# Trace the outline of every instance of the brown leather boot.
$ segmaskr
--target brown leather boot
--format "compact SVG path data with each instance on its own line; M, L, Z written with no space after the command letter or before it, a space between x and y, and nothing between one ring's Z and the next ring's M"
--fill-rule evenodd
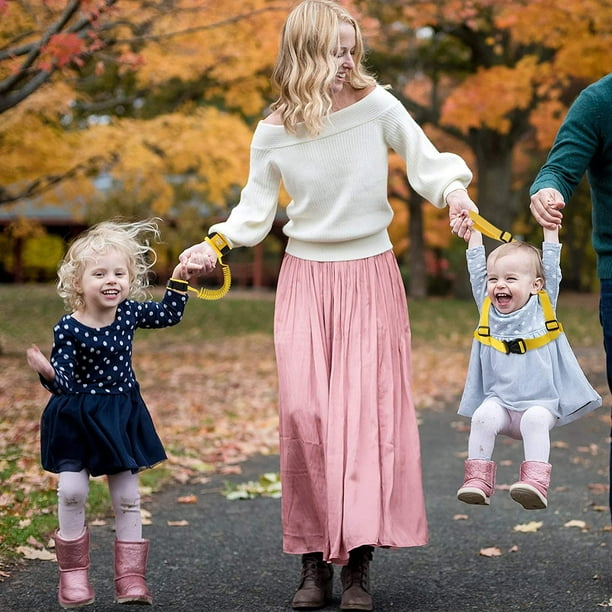
M115 602L122 604L127 603L152 605L152 598L145 579L149 540L144 540L137 542L126 542L115 540Z
M302 555L302 570L301 581L292 602L293 609L315 609L323 607L332 598L333 576L333 566L327 563L322 560L322 553L310 553Z
M342 610L362 610L369 611L373 610L372 598L370 593L369 572L369 564L372 558L372 547L368 546L362 546L350 551L348 564L341 569L341 579L343 590L340 608Z
M86 527L83 535L76 540L62 540L57 529L54 535L57 560L60 573L59 581L58 600L61 607L67 609L88 605L94 602L95 596L89 581L89 567L90 563L89 548L89 532Z

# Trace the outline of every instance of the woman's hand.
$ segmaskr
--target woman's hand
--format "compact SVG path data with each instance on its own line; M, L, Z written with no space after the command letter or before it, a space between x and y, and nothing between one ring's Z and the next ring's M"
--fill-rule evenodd
M192 246L182 252L179 257L179 260L183 266L184 272L187 275L187 279L193 276L199 276L204 275L212 271L215 267L217 260L217 255L213 248L205 241Z
M448 194L446 198L446 202L449 208L449 220L451 229L451 233L454 233L468 242L470 236L472 223L468 215L463 212L473 210L478 213L478 208L469 196L467 190L461 189L456 189Z

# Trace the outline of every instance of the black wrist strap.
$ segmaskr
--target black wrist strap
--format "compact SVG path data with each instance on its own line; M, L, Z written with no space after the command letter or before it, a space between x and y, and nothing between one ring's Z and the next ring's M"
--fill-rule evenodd
M171 278L167 283L166 288L172 290L183 292L188 292L188 282L184 280Z

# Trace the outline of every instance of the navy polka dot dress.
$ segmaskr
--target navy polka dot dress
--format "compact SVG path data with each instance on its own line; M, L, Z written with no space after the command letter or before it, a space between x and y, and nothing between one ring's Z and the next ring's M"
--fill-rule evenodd
M55 379L50 383L41 377L41 382L52 394L41 418L41 461L44 469L53 472L88 470L92 476L117 473L128 470L135 472L154 465L166 459L166 455L147 408L141 396L132 366L132 347L135 330L139 328L162 328L177 324L182 318L187 296L167 290L161 302L141 302L126 300L118 306L115 321L107 327L92 328L78 322L70 315L63 316L55 327L51 363L55 371Z

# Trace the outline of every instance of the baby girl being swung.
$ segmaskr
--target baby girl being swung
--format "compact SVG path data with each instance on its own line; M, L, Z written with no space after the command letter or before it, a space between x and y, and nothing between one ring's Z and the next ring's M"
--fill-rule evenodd
M177 266L161 301L142 301L149 271L156 254L144 239L146 235L159 236L158 228L152 220L132 223L104 222L91 228L73 242L59 268L58 292L69 311L54 328L54 341L50 360L34 345L27 350L28 365L39 374L41 382L52 394L41 418L41 459L44 470L59 474L58 493L58 528L55 537L60 577L58 597L61 606L67 609L94 602L94 593L89 582L89 533L85 523L85 505L88 497L90 476L107 475L110 495L116 521L115 560L115 590L117 603L153 603L145 578L149 540L143 540L137 473L166 459L165 452L139 390L132 366L132 344L136 328L160 328L175 325L181 320L187 298L187 280L191 272L182 264Z
M486 257L481 232L472 228L468 244L467 261L473 295L480 311L480 321L474 337L465 387L458 413L472 418L463 486L457 492L458 499L468 504L488 504L495 489L496 464L491 460L497 435L501 434L524 441L524 461L521 465L519 480L510 487L510 496L527 510L547 508L547 493L550 482L550 431L554 426L568 423L599 407L603 401L586 379L554 314L561 280L559 231L545 229L542 251L526 243L514 241L499 246Z

